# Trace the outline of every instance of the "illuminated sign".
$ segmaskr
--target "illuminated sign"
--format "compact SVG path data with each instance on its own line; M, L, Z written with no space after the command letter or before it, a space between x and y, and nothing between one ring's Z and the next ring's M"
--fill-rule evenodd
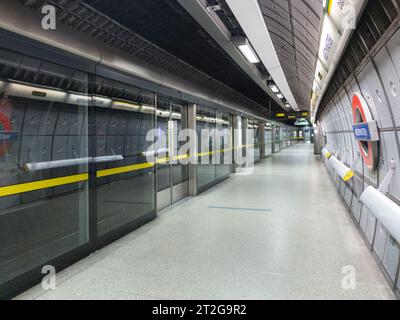
M379 135L377 126L372 114L367 103L363 97L361 93L357 92L353 95L352 105L353 113L353 123L354 121L353 129L356 140L357 139L361 155L368 169L372 171L376 170L378 163L378 147Z
M377 125L375 121L370 121L372 122L361 123L353 125L353 130L357 141L379 141L379 137Z
M321 41L318 55L321 62L325 70L329 70L330 67L335 57L335 53L339 42L341 37L338 29L335 25L332 20L329 16L325 16L322 28L321 35ZM323 69L318 68L317 72L320 72L321 76L317 75L316 79L320 81L324 79L325 75Z
M46 92L38 91L32 91L32 96L41 97L46 97L47 93Z
M309 116L309 112L307 111L300 111L302 112L293 113L289 113L289 114L281 112L282 113L276 113L275 117L281 119L286 119L293 120L297 119L308 118Z

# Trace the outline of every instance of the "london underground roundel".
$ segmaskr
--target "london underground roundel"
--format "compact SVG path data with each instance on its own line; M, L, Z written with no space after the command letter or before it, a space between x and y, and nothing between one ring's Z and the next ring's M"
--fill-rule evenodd
M3 111L9 107L9 105L6 101L2 100L0 100L0 157L4 156L6 153L9 147L9 143L12 139L14 135L12 131L12 126L9 118L6 114L1 111Z
M366 166L372 171L376 170L378 163L378 146L379 136L377 126L369 107L367 103L360 92L354 93L352 102L353 120L354 123L353 128L354 133L359 146L360 152Z

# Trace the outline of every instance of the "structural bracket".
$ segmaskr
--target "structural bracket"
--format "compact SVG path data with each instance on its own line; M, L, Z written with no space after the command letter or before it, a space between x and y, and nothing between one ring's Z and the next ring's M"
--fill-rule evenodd
M356 167L361 157L360 151L358 149L356 152L356 157L351 167L351 169L354 173L356 168Z
M388 172L378 189L380 192L385 193L388 191L389 187L394 176L394 175L396 168L396 162L395 160L391 160L390 163L389 171Z

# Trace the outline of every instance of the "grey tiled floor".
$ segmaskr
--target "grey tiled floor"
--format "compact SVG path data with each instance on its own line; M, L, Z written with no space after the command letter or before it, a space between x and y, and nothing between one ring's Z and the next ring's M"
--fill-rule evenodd
M302 144L281 152L257 165L252 176L237 175L198 197L187 200L161 213L156 220L90 256L57 275L57 290L44 292L39 285L18 297L18 299L395 299L378 267L341 203L324 167L312 154L312 146ZM344 290L341 285L343 277L342 268L349 265L354 266L357 273L357 285L355 290ZM230 211L229 207L245 209Z

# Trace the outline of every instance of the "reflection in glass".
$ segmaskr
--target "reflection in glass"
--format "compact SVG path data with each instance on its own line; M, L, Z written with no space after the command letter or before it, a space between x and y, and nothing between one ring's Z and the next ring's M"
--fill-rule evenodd
M104 157L110 161L95 163L96 178L97 218L97 235L101 236L130 223L134 222L155 210L155 164L146 158L146 153L154 142L154 139L147 139L148 133L154 128L155 120L155 99L152 93L118 82L96 77L96 95L112 100L111 106L107 108L103 106L94 105L89 124L90 139L95 147L94 152L95 157ZM115 156L119 156L119 160L115 160Z
M216 134L219 134L218 141L217 152L217 156L219 156L219 160L216 164L216 180L221 179L229 176L232 172L233 167L232 162L232 154L233 156L232 143L231 118L229 113L217 112L216 128L217 130Z
M265 148L265 152L264 156L267 157L271 156L272 154L272 132L271 127L267 126L266 126L264 134Z
M197 177L198 189L202 190L212 183L216 181L216 171L215 164L213 164L213 153L216 149L215 140L211 135L214 131L216 127L216 115L215 110L197 105L196 128L198 139L198 154Z
M88 76L84 73L39 60L2 50L2 57L12 57L13 61L1 60L0 65L0 227L0 285L20 275L85 244L89 241L88 176L89 155L88 150L87 113L90 100L88 93ZM30 59L31 63L45 64L48 74L38 70L34 77L30 70L25 70L22 62L17 70L13 67L14 60ZM76 74L67 82L64 78L65 74Z

